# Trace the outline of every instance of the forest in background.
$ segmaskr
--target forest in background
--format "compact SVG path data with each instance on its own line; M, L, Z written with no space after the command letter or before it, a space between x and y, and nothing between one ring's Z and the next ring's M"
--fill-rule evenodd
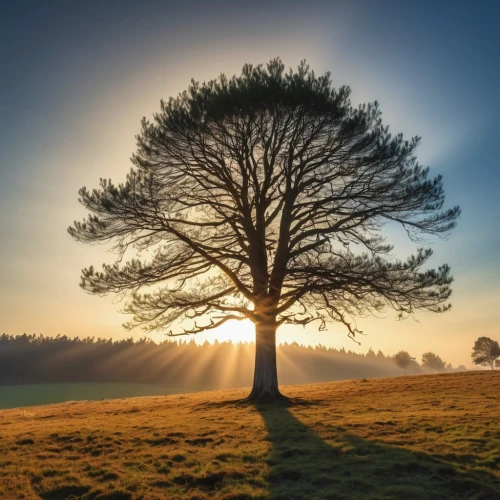
M253 377L255 345L251 343L216 342L199 345L193 339L189 341L174 341L169 339L158 344L149 338L117 340L89 337L85 338L70 338L66 336L49 337L35 334L11 335L3 334L0 338L0 385L44 383L81 382L107 382L152 383L192 389L222 389L249 386ZM371 349L365 354L322 346L312 347L293 343L280 344L277 348L279 382L284 385L361 378L387 377L403 375L403 370L396 365L392 357ZM432 373L413 361L404 373L409 374ZM446 371L464 371L463 365L455 369L448 364Z

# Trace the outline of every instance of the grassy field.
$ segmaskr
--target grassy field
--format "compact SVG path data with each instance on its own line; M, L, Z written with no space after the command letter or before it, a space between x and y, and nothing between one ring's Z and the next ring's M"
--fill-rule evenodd
M60 499L69 498L118 500L175 498L240 500L254 498L297 499L458 499L491 500L500 498L500 373L483 371L465 373L351 381L284 387L283 392L295 399L294 404L246 405L233 402L248 392L239 390L92 402L78 402L0 411L0 499Z
M124 383L57 383L55 384L39 384L0 386L0 409L56 403L67 401L86 400L99 400L103 398L118 398L175 394L192 392L192 390L179 388L175 388L154 384Z

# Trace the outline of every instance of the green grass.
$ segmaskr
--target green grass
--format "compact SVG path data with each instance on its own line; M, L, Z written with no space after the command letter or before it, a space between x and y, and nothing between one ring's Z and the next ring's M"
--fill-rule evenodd
M282 390L294 399L294 404L244 405L234 402L245 395L246 391L226 391L108 401L71 403L0 411L0 498L49 499L70 498L120 500L176 498L237 500L262 498L287 499L436 499L491 500L500 498L500 373L486 372L465 373L330 383L286 387Z
M0 387L0 409L5 409L18 407L57 403L66 401L111 399L132 397L188 393L193 391L187 389L175 388L154 384L126 383L56 383L50 384L10 385Z

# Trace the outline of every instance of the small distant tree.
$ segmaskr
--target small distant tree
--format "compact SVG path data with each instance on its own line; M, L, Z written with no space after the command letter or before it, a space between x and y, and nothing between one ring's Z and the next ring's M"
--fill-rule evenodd
M500 356L500 347L498 342L491 339L487 337L481 337L476 340L474 345L472 355L472 359L473 363L478 365L485 366L491 366L493 371L496 363L497 368L500 364L497 360Z
M398 367L402 368L404 370L404 374L406 374L406 369L414 360L415 362L415 358L410 356L410 354L406 351L402 350L397 353L394 357L394 361Z
M446 363L442 360L440 356L434 353L430 352L425 352L422 357L422 366L426 368L432 369L438 371L444 371Z

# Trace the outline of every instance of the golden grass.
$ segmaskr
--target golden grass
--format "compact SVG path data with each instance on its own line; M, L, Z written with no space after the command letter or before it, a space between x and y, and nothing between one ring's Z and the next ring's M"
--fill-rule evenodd
M283 393L295 399L295 404L241 405L233 401L245 396L249 390L238 390L91 402L76 402L0 411L0 499L59 499L70 498L119 500L176 498L241 500L253 498L298 499L314 498L337 499L500 499L500 372L477 372L362 380L283 387Z

